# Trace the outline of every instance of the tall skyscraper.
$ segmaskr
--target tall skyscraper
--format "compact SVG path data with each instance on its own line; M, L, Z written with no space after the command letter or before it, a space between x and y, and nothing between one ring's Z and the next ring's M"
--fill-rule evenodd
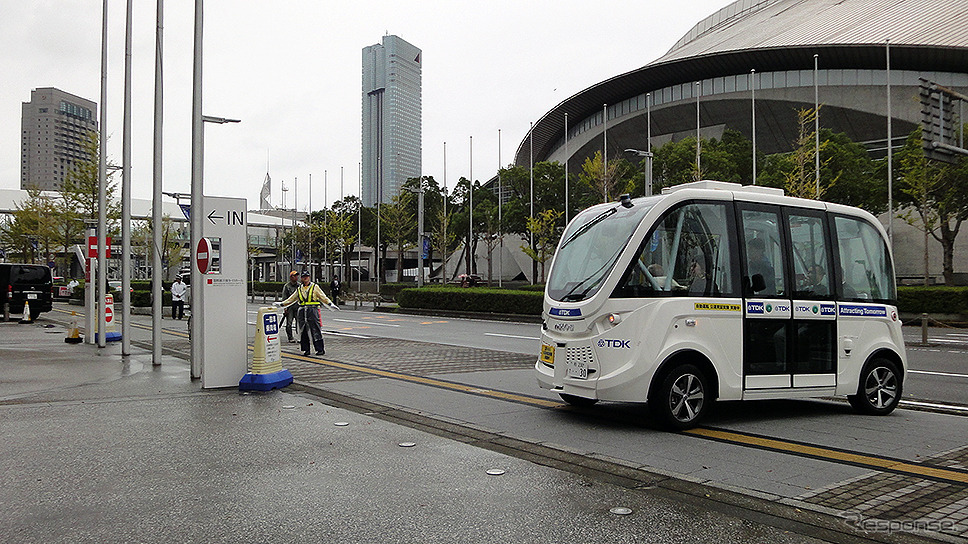
M363 205L372 206L378 201L389 202L407 179L421 176L421 66L421 50L397 36L383 36L382 43L363 48L362 91L362 155Z
M97 132L97 103L54 88L38 88L31 91L31 101L22 103L22 136L21 189L37 188L42 190L59 191L71 171L75 169L78 162L90 159L85 145L91 131Z

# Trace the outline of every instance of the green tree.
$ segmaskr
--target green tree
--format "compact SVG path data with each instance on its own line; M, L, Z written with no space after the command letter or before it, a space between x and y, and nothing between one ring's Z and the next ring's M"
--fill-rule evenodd
M585 184L588 188L590 193L597 197L597 203L614 201L622 194L635 192L634 178L639 171L628 160L617 158L605 162L601 151L596 151L594 156L585 160L582 166L582 170L579 174L579 181Z
M534 234L534 248L522 244L521 249L535 262L540 264L540 283L545 282L545 263L553 254L563 230L560 225L560 220L564 212L549 209L539 213L533 218L528 219L529 230Z
M961 156L953 166L926 160L921 145L921 129L917 128L908 138L904 147L898 154L901 173L900 184L901 202L909 205L910 209L901 215L908 223L918 227L939 242L942 247L944 280L948 285L953 282L953 257L955 241L964 222L968 217L968 160ZM920 221L915 220L914 213Z
M380 207L383 236L386 244L383 250L383 259L386 260L386 248L391 244L395 245L397 253L396 267L397 273L397 281L403 281L403 251L413 246L415 218L408 210L408 206L405 201L413 196L409 193L400 193L393 196L391 202Z
M75 169L71 171L65 179L62 189L62 194L67 203L81 215L83 219L98 220L99 152L100 148L98 134L93 131L89 131L83 143L83 148L82 152L85 158L75 163ZM106 178L107 207L106 214L109 220L117 221L121 216L120 203L116 197L117 186L113 176L113 170L109 169Z

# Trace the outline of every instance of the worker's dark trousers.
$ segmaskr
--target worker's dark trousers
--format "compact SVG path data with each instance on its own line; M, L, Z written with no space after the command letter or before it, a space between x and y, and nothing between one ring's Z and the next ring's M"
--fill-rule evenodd
M317 353L321 353L325 350L320 326L319 305L307 305L298 307L298 321L301 326L300 345L302 351L306 352L310 351L310 337Z

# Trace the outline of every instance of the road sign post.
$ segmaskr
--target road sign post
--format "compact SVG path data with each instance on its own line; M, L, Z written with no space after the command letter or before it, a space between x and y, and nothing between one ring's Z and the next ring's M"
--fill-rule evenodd
M198 319L192 342L198 342L199 360L192 360L193 374L201 377L203 388L236 387L247 371L246 275L247 254L246 219L246 200L241 198L203 197L201 209L193 202L193 211L201 215L202 231L195 248L194 259L200 281L191 286L191 297L200 297L199 315L192 315L193 321Z

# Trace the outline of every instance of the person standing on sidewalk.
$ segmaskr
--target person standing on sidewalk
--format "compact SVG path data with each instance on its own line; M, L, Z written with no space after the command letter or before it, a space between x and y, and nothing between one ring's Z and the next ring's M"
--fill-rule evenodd
M339 280L338 276L334 276L330 284L331 292L332 296L332 300L334 304L339 305L339 301L341 293L341 284Z
M289 344L295 342L293 334L293 325L296 319L297 308L293 305L284 310L283 319L286 323L285 328ZM289 282L284 285L282 292L282 299L285 300L295 293L299 286L299 273L294 270L289 273ZM297 326L297 335L299 331Z
M172 319L176 319L180 320L183 318L185 297L187 290L187 285L182 280L180 274L171 285L172 301Z
M317 356L325 354L324 345L320 325L319 307L324 304L331 310L339 310L326 296L318 285L310 281L310 276L308 272L303 272L301 276L302 284L292 295L285 300L277 304L281 306L288 306L298 302L299 304L297 314L301 330L300 339L300 345L303 355L309 356L310 352L310 337Z

